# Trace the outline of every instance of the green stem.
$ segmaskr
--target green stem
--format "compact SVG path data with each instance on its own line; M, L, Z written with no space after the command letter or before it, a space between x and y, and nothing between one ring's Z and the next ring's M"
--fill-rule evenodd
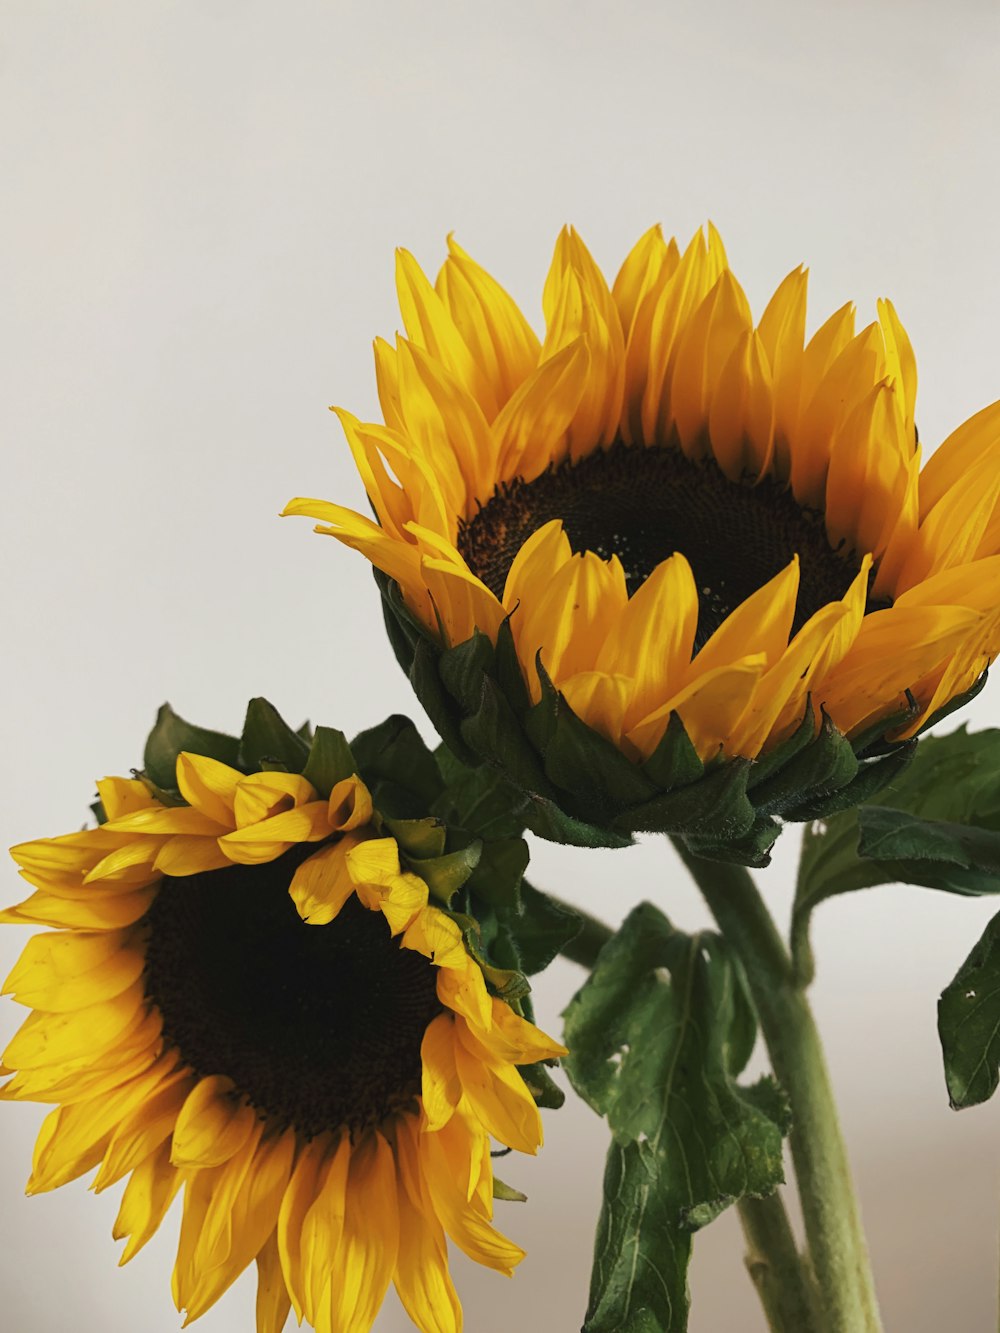
M745 1265L758 1294L772 1333L820 1333L823 1327L816 1306L816 1296L807 1264L800 1255L780 1190L762 1198L744 1197L737 1205L747 1245Z
M795 985L788 953L750 875L743 867L699 859L678 839L676 848L696 881L725 938L743 962L775 1074L790 1099L793 1123L790 1140L812 1264L815 1274L826 1333L882 1333L863 1230L819 1035L805 994Z
M571 961L589 969L593 969L602 946L615 934L614 930L596 918L584 912L579 908L549 894L551 899L575 913L582 921L581 931L562 949L562 955Z

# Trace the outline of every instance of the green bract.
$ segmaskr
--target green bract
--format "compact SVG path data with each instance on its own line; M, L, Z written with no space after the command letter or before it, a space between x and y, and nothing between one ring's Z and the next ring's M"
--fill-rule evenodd
M495 645L481 632L455 647L442 648L405 607L397 585L378 572L387 628L396 655L427 713L448 746L469 766L488 765L508 788L524 827L549 840L581 846L621 847L631 843L636 832L656 832L681 837L698 856L756 866L766 865L783 822L821 819L869 799L901 773L913 756L916 739L892 744L885 736L909 717L908 711L884 720L876 728L850 740L840 733L825 714L817 719L810 705L795 732L761 759L723 758L702 762L676 713L661 742L646 762L637 765L575 714L538 665L544 691L537 705L531 702L516 655L508 620L501 625Z

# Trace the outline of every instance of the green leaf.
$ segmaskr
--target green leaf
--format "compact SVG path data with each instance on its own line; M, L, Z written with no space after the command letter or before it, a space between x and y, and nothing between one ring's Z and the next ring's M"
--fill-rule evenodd
M303 771L303 775L323 797L328 797L337 783L352 776L358 769L346 738L341 731L320 725L315 732Z
M521 912L504 917L504 924L513 938L522 972L529 976L534 975L545 969L562 950L581 930L581 918L573 910L557 902L525 881L521 882Z
M749 1052L746 991L721 938L709 932L690 937L675 930L657 908L641 903L603 949L593 972L566 1010L567 1071L576 1090L609 1122L614 1140L608 1160L585 1333L680 1333L685 1328L688 1303L686 1275L692 1230L706 1224L740 1196L769 1194L783 1179L781 1126L756 1094L743 1091L732 1077Z
M873 794L865 805L835 813L805 830L792 922L792 947L798 979L807 983L813 972L807 933L811 914L817 903L838 894L888 883L903 882L965 895L1000 893L1000 731L993 728L971 734L962 728L946 736L923 738L912 757L896 752L874 762L896 764L892 783Z
M950 1102L954 1109L962 1109L985 1102L994 1094L1000 1081L1000 918L1000 913L990 921L983 935L940 998L938 1004L938 1028L943 1053L946 1081Z
M144 772L153 784L169 792L176 792L176 760L178 753L185 751L206 756L233 767L239 767L239 742L236 738L190 724L176 714L167 702L158 709L156 722L146 742L144 752Z
M240 759L248 772L278 767L288 772L301 773L309 756L310 747L303 738L284 721L273 705L263 698L254 698L248 705L240 746Z

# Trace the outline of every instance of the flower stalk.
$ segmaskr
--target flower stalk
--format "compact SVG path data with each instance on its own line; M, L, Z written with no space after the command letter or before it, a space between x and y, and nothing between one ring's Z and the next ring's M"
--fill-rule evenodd
M811 1259L817 1285L824 1333L883 1333L864 1234L819 1035L806 996L794 981L788 953L749 873L740 866L702 860L678 842L677 849L700 889L722 932L742 961L776 1076L790 1099L793 1123L790 1141Z

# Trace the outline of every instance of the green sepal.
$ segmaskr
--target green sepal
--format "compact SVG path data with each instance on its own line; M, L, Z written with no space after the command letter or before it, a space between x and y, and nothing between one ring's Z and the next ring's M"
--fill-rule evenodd
M585 818L595 823L609 810L640 806L657 796L657 786L612 743L582 721L560 694L555 710L554 722L545 753L545 769L547 777L557 788L574 790Z
M249 701L239 746L240 765L246 772L277 770L295 773L302 773L310 753L310 747L300 734L288 725L269 701L259 697Z
M502 911L517 911L519 906L523 874L529 860L529 850L526 843L521 838L503 838L482 843L482 854L469 879L469 889L481 900Z
M696 835L686 835L684 841L693 853L703 858L759 868L769 866L771 849L783 828L774 818L766 817L755 821L748 831L738 838L721 841L711 837L703 838Z
M370 790L377 809L390 818L424 818L442 792L443 784L433 753L428 749L411 720L403 715L392 715L382 722L354 736L350 746L359 774Z
M683 836L711 834L716 842L728 842L740 838L753 826L755 811L745 791L751 762L742 758L717 762L699 781L663 794L617 817L613 824L632 832L667 832Z
M440 856L425 859L409 856L405 857L405 867L425 881L431 894L446 905L450 905L455 894L468 880L479 863L482 851L482 843L477 840L466 847Z
M679 714L675 712L670 717L663 736L650 756L641 767L643 771L660 790L667 791L694 783L704 774L704 765L688 735Z
M475 711L463 719L460 729L463 740L473 752L502 771L508 780L525 792L552 796L552 787L544 773L536 753L530 745L510 705L493 679L483 674L478 705Z
M525 826L540 837L566 845L594 848L619 848L631 845L634 840L630 834L587 823L568 814L555 802L539 795L529 795L521 809Z
M435 816L429 816L422 819L395 819L383 816L382 823L392 837L394 837L401 851L411 858L436 858L444 855L447 838L447 828L444 822Z
M740 1196L769 1194L783 1179L782 1139L787 1120L770 1091L741 1089L733 1079L752 1047L752 1017L742 976L721 937L707 932L691 937L676 931L656 908L645 902L631 912L618 933L603 948L591 975L566 1010L565 1040L571 1052L564 1063L574 1088L608 1121L613 1137L607 1164L585 1333L683 1333L688 1309L687 1272L693 1230L708 1223Z
M806 800L785 813L785 817L803 822L828 818L834 814L869 802L882 790L892 785L909 765L916 751L918 741L914 738L886 750L880 757L867 759L860 764L856 775L846 786L817 798Z
M527 1202L527 1195L507 1184L494 1174L493 1179L493 1199L508 1202Z
M449 913L462 931L467 951L480 967L492 991L508 1003L512 1003L528 993L530 987L523 973L515 967L499 967L483 948L479 921L464 914L453 911Z
M999 913L988 924L982 936L938 1000L938 1030L942 1048L947 1089L952 1108L958 1110L983 1103L993 1096L1000 1081L1000 917Z
M342 731L318 725L314 733L302 773L322 797L328 797L336 785L356 773L357 767L348 741Z
M497 682L519 720L523 720L527 715L531 707L531 699L518 658L509 615L501 623L497 633L494 668Z
M445 744L464 763L473 767L481 762L475 751L466 744L461 731L462 714L445 689L438 668L438 652L424 639L420 639L415 647L407 674L414 691Z
M477 629L471 638L453 648L441 651L438 665L442 681L448 693L465 713L474 713L480 705L484 678L494 665L494 647L488 637Z
M806 802L814 802L846 786L858 775L858 761L850 743L834 725L829 716L824 711L818 733L810 743L798 747L783 765L758 784L754 791L754 804L762 813L780 815Z
M498 770L487 765L471 768L461 762L447 746L440 746L434 753L445 788L434 804L433 811L450 825L460 826L484 838L519 836L525 825L517 810L523 803L523 795L507 782Z
M242 768L239 755L240 743L237 738L190 724L176 714L168 703L164 703L158 711L155 724L147 739L144 750L143 773L154 786L170 793L177 793L176 761L178 753L185 751L215 759L231 767Z
M825 716L817 727L811 701L794 731L770 752L752 762L718 756L703 763L676 712L670 717L664 736L647 760L638 764L577 716L552 684L538 655L535 665L541 697L533 704L517 655L509 617L502 621L494 644L480 630L464 643L444 649L404 605L399 588L384 576L378 576L387 615L400 621L392 641L417 693L443 740L467 767L488 765L521 794L522 805L512 807L523 826L547 839L583 847L629 846L634 832L667 832L684 838L699 855L756 866L766 865L782 822L821 819L869 799L904 768L913 744L886 739L913 717L914 703L848 741Z

